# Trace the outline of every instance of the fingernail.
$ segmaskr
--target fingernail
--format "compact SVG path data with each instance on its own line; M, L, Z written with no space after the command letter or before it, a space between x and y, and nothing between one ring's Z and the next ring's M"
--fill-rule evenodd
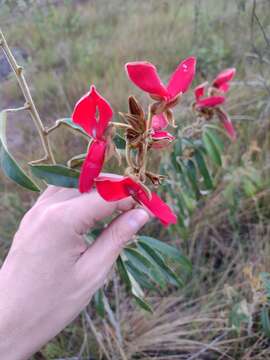
M137 232L149 219L150 218L148 214L145 210L141 209L136 209L131 211L130 212L130 213L127 220L130 226L133 230L135 232Z

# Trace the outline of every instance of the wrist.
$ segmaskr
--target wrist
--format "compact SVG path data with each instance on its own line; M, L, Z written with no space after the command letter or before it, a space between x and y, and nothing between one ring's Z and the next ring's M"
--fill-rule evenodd
M29 319L21 304L18 292L11 286L2 269L0 271L0 359L11 360L27 360L36 350L34 340L30 333L31 324L27 322Z

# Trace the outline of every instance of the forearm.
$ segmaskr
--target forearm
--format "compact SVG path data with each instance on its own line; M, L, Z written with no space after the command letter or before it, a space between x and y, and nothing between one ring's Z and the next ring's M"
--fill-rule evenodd
M11 360L22 360L27 359L36 351L40 348L40 334L38 324L38 313L32 306L33 302L32 301L34 294L29 293L27 290L27 284L23 281L24 269L19 270L15 265L10 256L9 258L10 262L0 270L0 359ZM12 263L12 267L8 265Z
M25 322L21 317L25 310L21 308L19 304L16 307L16 302L13 295L10 292L10 288L5 284L1 278L1 270L0 273L0 358L7 360L21 360L28 359L31 354L26 334L27 332L27 326Z

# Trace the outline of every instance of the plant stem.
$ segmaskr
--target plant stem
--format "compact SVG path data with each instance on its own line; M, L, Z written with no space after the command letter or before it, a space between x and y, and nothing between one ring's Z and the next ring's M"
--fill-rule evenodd
M127 129L132 127L131 126L127 124L116 122L111 122L110 124L114 125L116 127L123 128Z
M25 104L24 106L17 108L10 108L3 110L6 112L17 112L27 110L29 110L29 108L28 104Z
M26 106L28 107L30 114L39 134L44 151L45 155L41 160L48 160L55 164L55 160L51 148L48 137L38 112L32 98L30 91L23 73L23 68L17 64L16 60L13 55L8 45L3 33L0 28L0 45L12 69L16 76L19 85L26 101Z
M141 161L139 173L139 177L145 177L145 174L147 161L148 143L148 137L147 135L144 141L142 149L142 153L140 161ZM148 115L146 125L146 133L150 133L149 132L152 126L152 117L153 119L152 105L149 105L148 110ZM143 181L145 180L144 178Z

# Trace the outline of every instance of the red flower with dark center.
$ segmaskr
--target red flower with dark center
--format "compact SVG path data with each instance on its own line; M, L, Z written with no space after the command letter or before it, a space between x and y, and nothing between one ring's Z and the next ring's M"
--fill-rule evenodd
M82 167L79 182L79 189L82 193L90 191L93 185L95 179L100 174L105 158L107 146L107 141L105 133L109 123L113 115L113 112L109 104L96 90L92 85L90 91L79 100L75 106L72 116L73 122L81 126L93 139L89 147L87 155Z
M153 215L159 219L164 226L167 226L171 224L176 224L177 218L168 205L162 201L162 200L156 193L152 192L150 199L146 191L141 184L138 183L129 177L125 177L119 179L107 177L98 177L95 181L97 190L103 199L107 201L115 201L123 199L132 196L138 203L142 205L150 211Z
M204 116L208 118L212 117L215 112L219 119L222 123L226 131L233 141L236 139L236 134L234 128L230 119L227 113L219 107L226 101L224 94L225 95L228 91L230 87L229 82L233 79L236 70L234 68L230 68L225 70L218 74L209 87L207 82L201 84L195 88L194 93L196 101L194 105L196 110ZM208 96L205 95L207 89L208 87Z
M129 77L132 82L141 89L149 94L153 99L157 100L155 114L160 116L153 118L154 128L159 128L158 130L164 129L166 126L164 121L167 125L169 121L173 119L173 115L170 109L174 107L179 101L180 95L186 92L190 86L195 74L196 60L193 56L180 63L170 79L167 86L164 85L158 75L156 67L152 64L146 61L132 62L126 64L126 70Z

